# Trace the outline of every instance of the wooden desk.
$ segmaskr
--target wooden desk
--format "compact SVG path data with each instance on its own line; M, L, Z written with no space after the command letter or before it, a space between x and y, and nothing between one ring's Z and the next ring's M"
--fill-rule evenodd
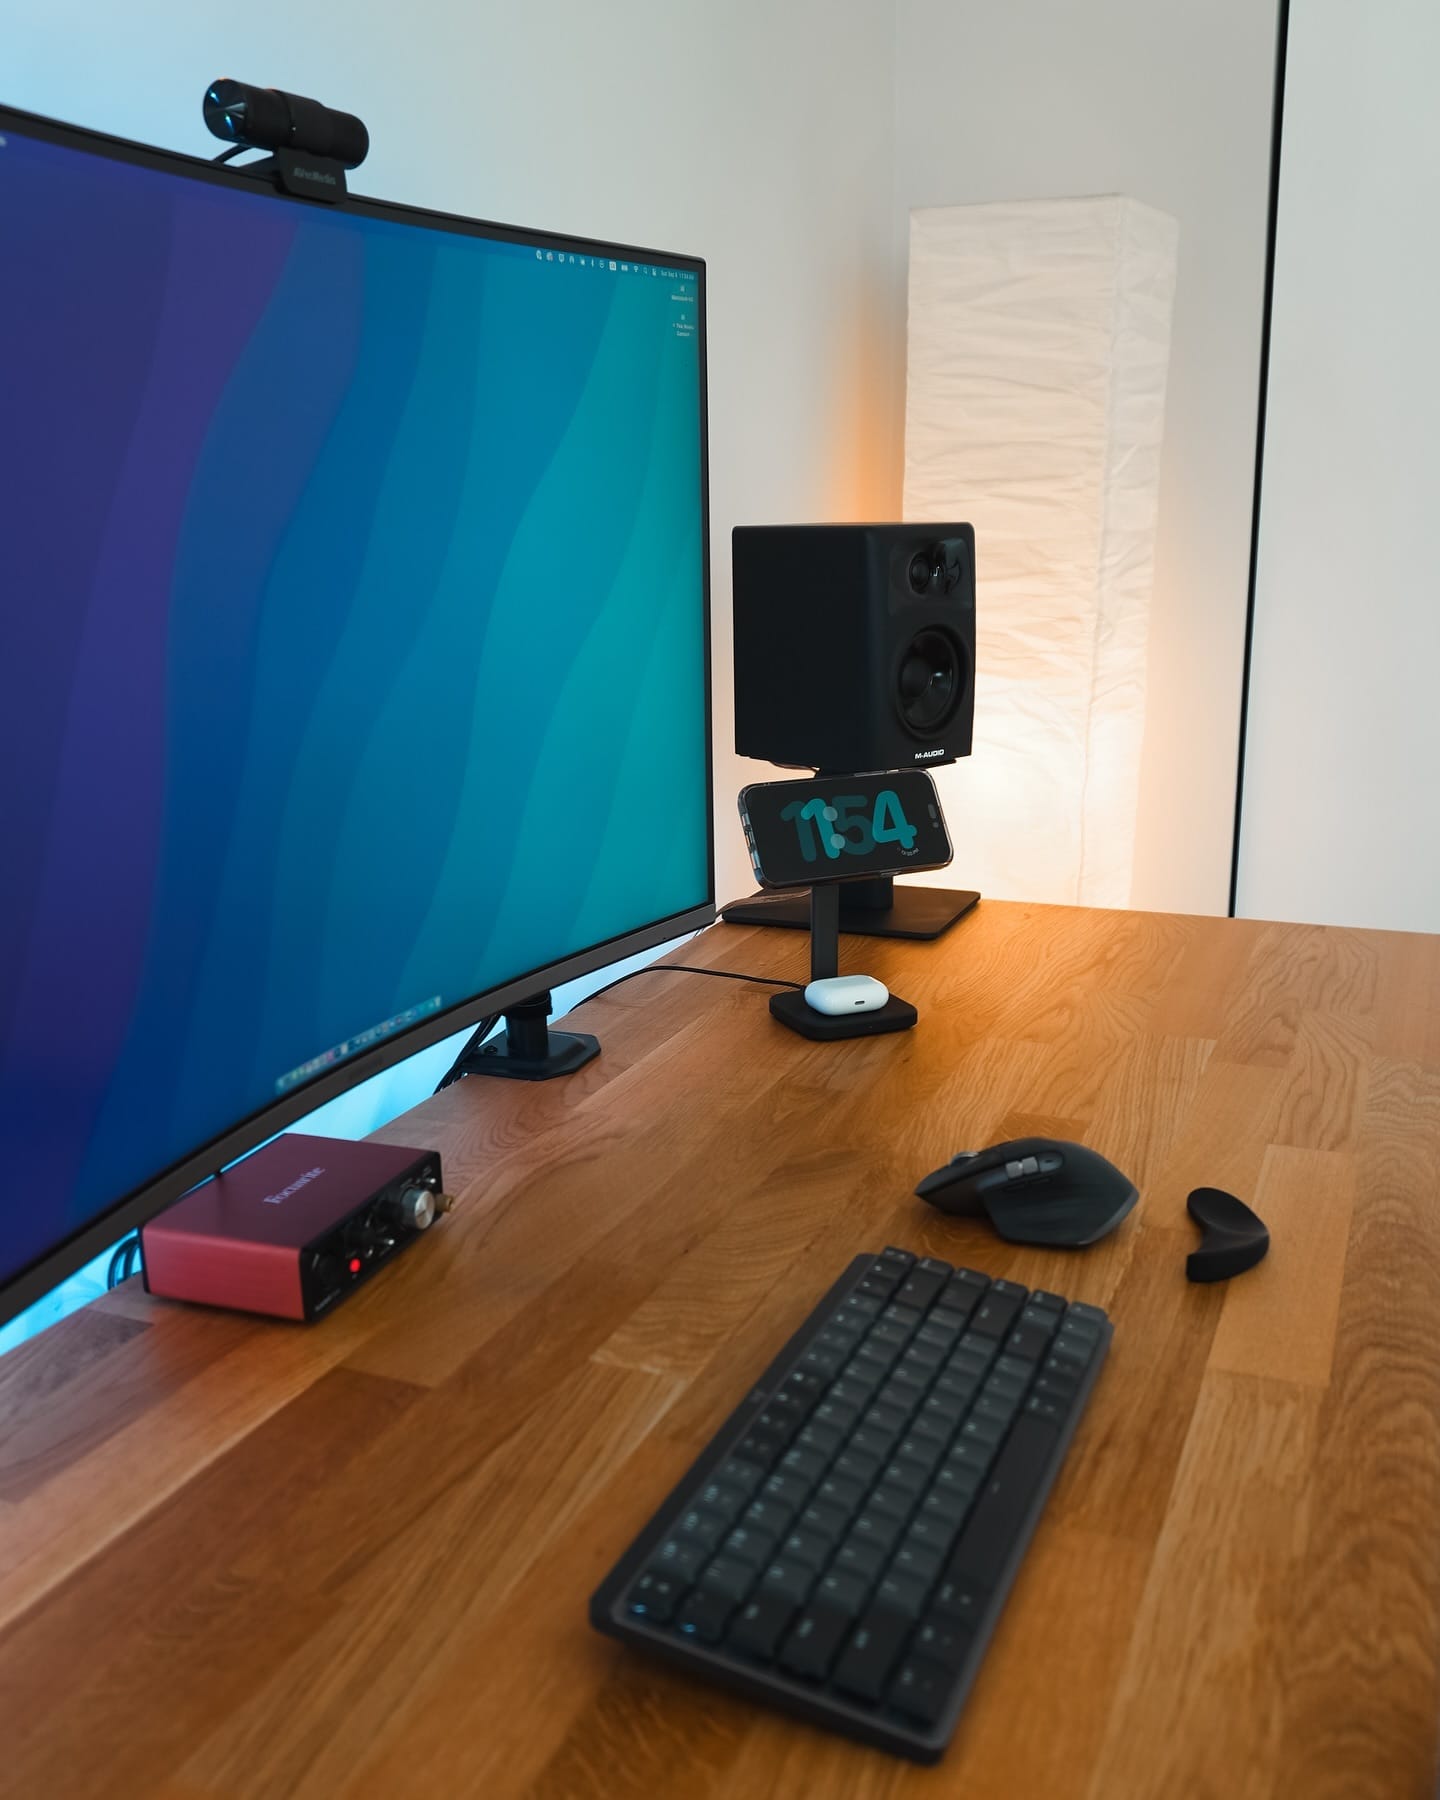
M986 903L938 946L846 942L844 963L871 969L921 1009L914 1033L835 1045L803 1043L770 1021L763 989L682 975L646 975L583 1009L605 1052L575 1078L539 1087L470 1080L382 1134L441 1149L461 1207L385 1276L313 1331L148 1301L136 1282L0 1363L0 1792L38 1800L83 1793L158 1796L852 1796L1432 1796L1440 1623L1440 938ZM1105 1305L1116 1320L1115 1346L948 1757L936 1770L915 1769L688 1682L589 1632L584 1603L604 1570L851 1253L889 1240ZM936 1216L909 1195L915 1179L959 1148L1035 1131L1086 1139L1135 1175L1145 1197L1121 1231L1085 1254L1030 1253ZM1274 1233L1270 1259L1228 1287L1188 1287L1186 1193L1205 1182L1251 1197ZM801 935L722 927L685 953L733 970L801 973Z

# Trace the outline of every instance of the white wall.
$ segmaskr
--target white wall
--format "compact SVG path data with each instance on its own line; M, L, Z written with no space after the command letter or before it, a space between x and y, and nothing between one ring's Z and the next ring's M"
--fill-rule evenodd
M1440 491L1440 122L1434 72L1440 65L1440 11L1432 0L1386 0L1361 8L1333 0L1307 0L1290 14L1256 604L1237 908L1244 915L1431 931L1440 930L1440 842L1434 786L1440 765L1440 584L1434 534Z
M1147 709L1132 905L1223 914L1228 898L1248 565L1264 266L1275 24L1272 0L1029 0L1020 5L898 0L895 268L903 285L910 207L1121 192L1161 209L1179 221L1179 258L1160 493ZM949 878L965 885L965 763L940 773L958 856ZM984 606L984 542L977 544L980 606Z
M339 8L272 0L199 5L192 0L47 0L7 19L0 89L8 103L203 156L221 149L200 122L203 87L221 73L294 90L362 115L371 130L372 154L352 182L357 191L467 214L700 254L709 260L709 366L719 893L722 900L751 889L733 797L758 766L732 758L729 534L734 523L892 514L898 500L898 368L891 325L893 8L888 0L627 0L620 6L573 0L523 5L507 0L357 0Z

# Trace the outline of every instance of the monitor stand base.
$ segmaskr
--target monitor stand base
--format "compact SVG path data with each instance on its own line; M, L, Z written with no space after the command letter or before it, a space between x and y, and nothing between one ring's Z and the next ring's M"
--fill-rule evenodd
M600 1054L600 1044L593 1034L552 1032L546 1023L551 1010L551 994L547 991L506 1010L504 1031L476 1048L467 1048L453 1068L447 1081L466 1076L490 1076L539 1082L574 1072Z
M841 883L839 930L846 934L933 941L975 907L980 897L976 891L904 886L896 887L891 876ZM811 924L810 891L803 889L786 893L763 892L722 909L724 922L809 929Z

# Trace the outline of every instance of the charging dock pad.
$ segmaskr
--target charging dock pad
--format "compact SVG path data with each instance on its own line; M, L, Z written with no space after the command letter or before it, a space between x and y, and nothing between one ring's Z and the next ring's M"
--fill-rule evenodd
M916 1024L919 1015L913 1005L892 995L881 1008L835 1015L819 1012L806 1002L802 990L785 990L771 997L769 1004L772 1015L783 1024L801 1035L814 1040L823 1041L880 1034L908 1029Z
M914 1006L892 994L881 1008L830 1015L810 1007L801 989L785 989L770 999L770 1014L786 1027L811 1040L830 1041L907 1030L915 1025L919 1016ZM841 915L840 882L812 885L809 896L811 940L811 981L829 980L838 974L839 924Z

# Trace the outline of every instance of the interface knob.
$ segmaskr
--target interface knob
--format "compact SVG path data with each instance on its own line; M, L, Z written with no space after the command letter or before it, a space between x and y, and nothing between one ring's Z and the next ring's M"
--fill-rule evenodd
M404 1190L399 1197L398 1206L400 1223L409 1229L418 1232L423 1231L430 1226L436 1215L436 1196L429 1188L419 1185L412 1185Z

